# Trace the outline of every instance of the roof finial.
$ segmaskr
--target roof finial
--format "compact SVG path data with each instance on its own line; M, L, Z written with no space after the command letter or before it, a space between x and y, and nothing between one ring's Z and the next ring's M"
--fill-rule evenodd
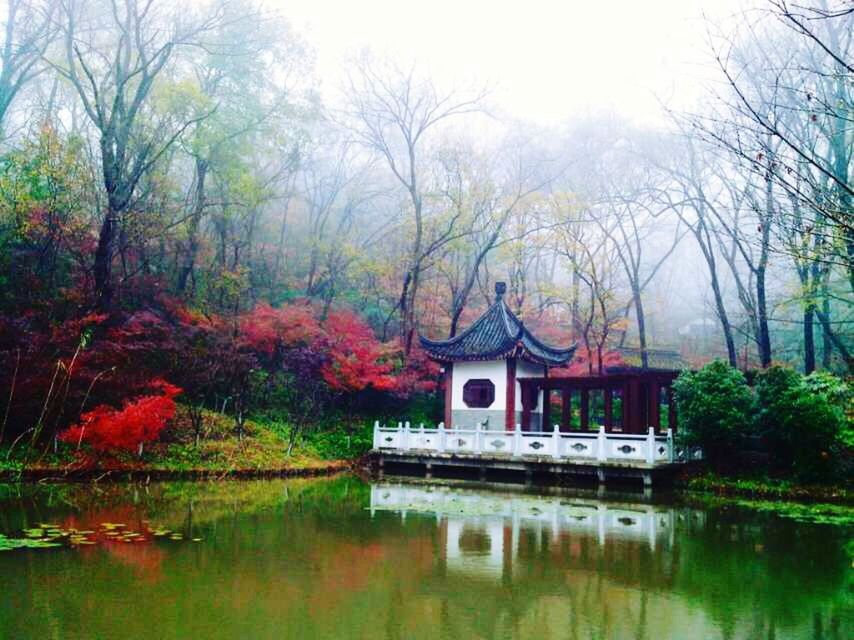
M495 283L496 302L502 299L503 296L506 292L506 283L502 281L499 281Z

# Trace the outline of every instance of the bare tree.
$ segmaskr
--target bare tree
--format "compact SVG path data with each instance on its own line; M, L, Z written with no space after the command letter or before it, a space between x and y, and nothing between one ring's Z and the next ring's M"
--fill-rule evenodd
M442 154L442 172L441 191L450 208L460 219L459 225L465 234L455 242L448 244L438 267L450 289L450 338L457 334L460 319L488 256L497 249L509 243L523 239L512 233L506 233L509 221L521 208L533 205L534 196L549 180L536 175L536 161L522 156L520 145L514 144L515 149L503 149L494 155L508 158L509 162L501 163L480 156L471 148L456 149ZM522 232L525 236L534 232L534 228L526 225Z
M652 163L670 179L658 192L656 197L662 205L672 210L691 233L705 261L713 294L715 313L721 326L730 366L737 367L737 354L732 324L725 302L718 266L718 252L715 228L715 218L710 210L716 203L716 193L709 193L709 189L715 189L715 183L711 180L709 168L714 159L707 157L699 157L694 140L686 135L665 153L667 161L648 157L647 161Z
M605 350L614 332L625 327L625 319L620 312L618 304L618 285L615 276L619 268L619 258L613 241L593 224L575 224L571 218L568 223L558 227L559 239L557 251L568 260L580 286L581 294L578 298L574 321L577 325L576 330L585 346L588 356L588 374L604 375ZM582 218L587 218L591 214L582 211Z
M456 218L450 217L431 239L425 203L424 171L426 167L429 135L435 131L439 124L453 118L478 111L485 95L483 91L465 95L455 91L441 93L429 79L419 77L414 68L403 70L391 64L380 65L366 56L358 60L347 82L349 126L360 142L380 155L397 181L405 188L409 201L413 227L408 260L402 279L396 310L400 312L400 332L406 354L411 349L415 328L415 304L425 260L455 235Z
M770 14L785 28L781 32L770 25L748 29L747 34L734 40L727 38L715 53L729 92L717 97L727 112L699 118L700 128L716 143L755 167L756 173L763 173L781 189L801 199L810 215L819 214L827 220L839 242L838 263L847 270L851 291L854 291L854 225L851 221L854 208L854 127L854 93L852 89L852 52L854 48L854 12L845 4L834 6L823 0L817 0L808 5L793 5L783 0L768 0ZM738 120L738 126L730 129L702 125L723 120ZM774 154L762 153L765 147L773 148ZM789 224L791 219L781 218L778 223Z
M187 119L166 117L158 121L148 104L156 81L179 47L201 43L200 38L216 23L216 16L187 19L188 12L177 8L165 9L165 3L152 0L111 0L106 3L85 3L69 0L65 7L65 65L56 67L73 85L98 135L103 183L106 195L106 209L100 230L93 266L95 292L99 308L109 308L113 297L112 268L116 242L123 217L132 210L139 195L137 191L143 179L186 129L210 114L206 113Z
M42 58L49 45L53 42L57 32L54 19L57 2L53 0L7 0L6 20L3 26L3 40L0 46L0 134L9 107L23 86L46 68L42 63Z
M666 209L655 202L655 195L660 187L656 183L657 178L642 162L638 162L636 157L625 158L613 167L609 173L603 168L601 173L605 178L602 199L590 213L589 222L595 224L613 245L613 249L624 271L631 295L631 303L626 306L627 314L630 307L634 307L642 365L645 370L649 365L646 322L643 300L643 293L661 268L674 252L685 234L679 221L672 233L672 237L662 244L658 240L667 222L663 214ZM654 252L646 250L657 246L656 257L651 261L644 256ZM613 173L619 173L619 178L614 177Z

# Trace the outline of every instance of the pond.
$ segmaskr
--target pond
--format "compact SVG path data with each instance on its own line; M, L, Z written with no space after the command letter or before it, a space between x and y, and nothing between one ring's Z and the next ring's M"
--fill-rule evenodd
M698 507L678 502L580 492L547 493L461 484L433 484L387 480L373 484L349 475L329 479L30 486L0 485L0 563L4 594L0 600L1 639L342 638L540 638L553 639L770 638L848 639L854 637L854 586L849 527L807 523L734 507Z

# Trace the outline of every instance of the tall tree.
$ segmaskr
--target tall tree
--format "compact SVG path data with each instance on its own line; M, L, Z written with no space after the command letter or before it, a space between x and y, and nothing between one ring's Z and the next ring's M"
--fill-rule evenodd
M657 198L662 205L668 207L690 231L706 265L713 297L714 308L724 339L729 365L737 367L737 353L732 323L725 299L721 275L718 268L718 248L715 217L711 211L717 204L717 193L722 187L712 179L713 173L709 170L715 159L709 154L702 155L702 149L698 149L698 143L689 136L683 135L675 140L660 157L647 157L647 161L652 163L669 179L658 192Z
M397 309L400 315L400 334L407 355L411 348L416 325L415 305L425 260L456 234L456 218L452 216L441 224L441 228L431 238L426 200L425 175L430 134L434 133L440 124L454 118L480 110L485 92L462 94L456 91L440 92L430 80L419 76L414 68L404 70L390 63L379 64L367 55L356 62L347 84L349 106L347 113L351 129L360 142L380 155L396 180L404 187L408 198L413 227L408 259L402 279Z
M73 85L97 133L106 203L93 262L94 289L98 306L103 309L109 308L113 298L112 268L116 242L124 216L133 210L142 181L188 127L206 117L207 113L187 119L174 118L169 115L159 119L149 103L156 82L180 47L202 44L202 39L218 21L218 14L199 17L183 8L169 5L163 0L111 0L107 2L84 2L69 0L65 7L65 65L57 68Z
M300 161L302 141L302 120L307 118L306 81L309 54L303 42L283 19L262 9L250 0L220 0L222 18L208 37L216 44L194 49L190 62L193 80L190 90L178 91L176 98L193 107L187 111L186 118L195 118L212 111L209 117L199 120L182 137L182 148L192 157L193 173L186 217L185 234L176 281L178 292L183 294L194 281L194 270L200 245L201 224L210 204L208 191L210 176L234 172L235 165L258 158L258 151L270 150L281 161L256 170L274 174L265 176L268 182L284 177L286 199L290 194L290 179Z
M459 217L458 225L463 235L457 241L448 244L439 266L450 290L450 338L456 335L461 317L481 273L482 267L490 254L504 245L518 239L508 232L508 223L520 208L533 204L537 194L548 181L548 177L538 176L536 170L538 163L534 158L526 157L521 153L525 145L514 139L510 144L501 145L498 152L490 155L500 161L480 155L470 146L446 150L441 155L442 177L440 190L449 208ZM535 229L525 226L524 235L532 233Z
M6 120L6 115L13 101L24 85L45 69L42 58L49 45L53 42L57 32L54 20L54 16L58 3L54 0L7 0L6 4L7 10L2 29L3 40L0 44L0 135Z

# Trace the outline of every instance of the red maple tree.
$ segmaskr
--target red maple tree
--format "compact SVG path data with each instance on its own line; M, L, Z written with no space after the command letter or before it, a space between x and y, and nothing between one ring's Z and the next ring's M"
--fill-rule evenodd
M354 313L344 310L331 311L323 324L328 358L321 368L321 376L333 391L356 392L371 387L379 391L391 391L396 387L396 381L393 372L394 365L391 359L395 351L394 346L380 342L366 323Z
M146 386L160 393L140 397L134 400L126 401L122 409L116 409L108 405L100 405L91 411L83 414L79 423L71 427L58 436L61 441L79 445L85 442L97 451L137 450L142 443L155 440L166 425L168 421L174 417L176 406L174 398L181 393L181 389L161 379L154 379Z

